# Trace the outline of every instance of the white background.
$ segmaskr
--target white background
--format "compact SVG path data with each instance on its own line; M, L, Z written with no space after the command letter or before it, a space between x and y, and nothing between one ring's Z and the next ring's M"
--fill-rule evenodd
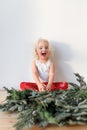
M53 45L54 50L54 54L56 65L56 78L55 80L59 81L63 80L73 82L75 81L74 73L78 72L80 74L84 77L87 82L87 26L87 0L0 0L0 88L4 88L2 87L5 86L9 88L13 87L15 88L19 88L19 86L20 82L25 81L31 81L33 80L32 76L31 67L32 58L34 45L35 43L40 37L48 39ZM59 67L59 62L60 64L61 70Z

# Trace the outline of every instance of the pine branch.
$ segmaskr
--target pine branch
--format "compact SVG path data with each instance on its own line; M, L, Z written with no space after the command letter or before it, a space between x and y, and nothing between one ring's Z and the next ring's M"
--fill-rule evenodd
M78 73L74 73L76 77L76 80L80 83L80 87L85 86L86 86L86 82L84 81L84 77L82 76Z
M30 128L34 125L39 125L40 127L44 127L50 124L55 124L59 126L64 125L83 124L87 124L87 86L85 83L83 88L83 86L81 86L84 82L82 78L80 86L74 83L70 83L68 84L72 85L72 89L65 90L58 90L50 92L38 92L30 90L26 90L22 91L13 89L9 89L5 87L5 90L9 93L6 100L8 101L1 106L3 110L12 112L19 111L19 113L18 122L13 126L17 129L15 130L20 130L25 127ZM76 75L79 76L80 79L80 75ZM80 81L79 79L78 81Z

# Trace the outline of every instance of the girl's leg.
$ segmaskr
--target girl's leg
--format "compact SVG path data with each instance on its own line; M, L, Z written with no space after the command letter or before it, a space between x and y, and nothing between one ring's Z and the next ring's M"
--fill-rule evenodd
M37 86L36 83L30 82L21 82L20 85L20 89L23 90L32 90L39 91Z
M38 85L37 87L36 83L30 82L21 82L20 85L20 89L23 90L31 90L40 91L38 89ZM68 88L68 82L55 82L52 84L51 91L56 90L67 90ZM47 83L48 82L44 83L47 84Z
M54 82L52 85L51 89L52 91L55 90L67 90L68 88L68 82Z

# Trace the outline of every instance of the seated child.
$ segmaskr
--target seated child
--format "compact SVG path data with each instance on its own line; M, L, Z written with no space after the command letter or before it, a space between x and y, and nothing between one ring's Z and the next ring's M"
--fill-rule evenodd
M65 90L68 88L68 83L66 82L54 82L55 68L55 64L52 58L52 53L50 43L45 39L39 39L37 43L36 42L35 51L35 59L32 63L32 72L35 83L31 82L21 82L20 87L22 90L29 89L35 90L40 92L45 91L60 90L60 89Z

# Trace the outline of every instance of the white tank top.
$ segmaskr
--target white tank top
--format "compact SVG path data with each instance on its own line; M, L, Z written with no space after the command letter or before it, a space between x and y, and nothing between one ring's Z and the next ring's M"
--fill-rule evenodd
M51 61L49 59L46 63L42 63L38 60L36 60L36 64L39 74L40 79L45 82L47 82L49 77L49 68L50 70Z

